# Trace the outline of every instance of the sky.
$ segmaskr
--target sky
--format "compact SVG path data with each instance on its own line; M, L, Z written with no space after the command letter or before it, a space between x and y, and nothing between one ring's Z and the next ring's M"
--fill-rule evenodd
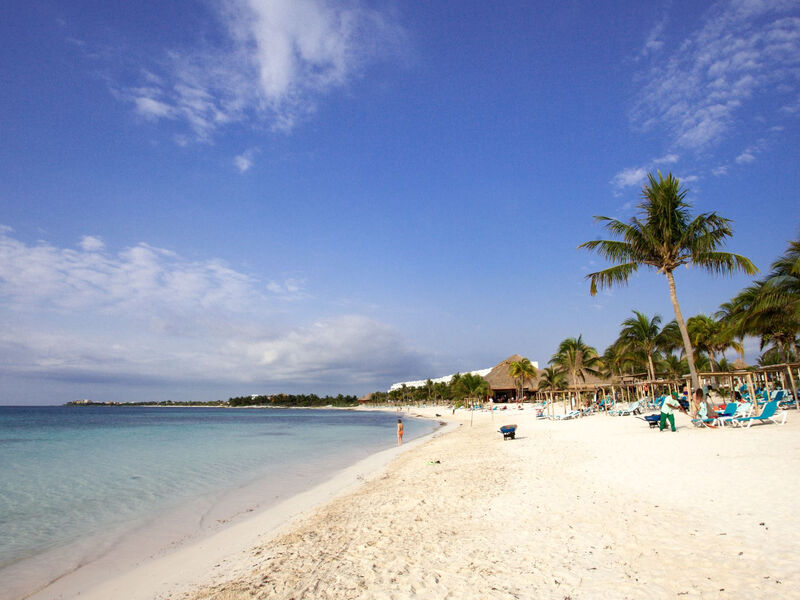
M633 217L647 172L671 172L682 181L694 212L715 211L733 221L734 235L725 249L746 255L764 272L800 233L800 0L547 2L413 2L386 0L177 0L137 3L79 0L9 0L0 5L0 404L53 404L84 398L100 401L214 400L255 393L367 393L403 381L490 367L515 352L545 365L562 339L579 335L602 352L634 309L673 319L666 279L642 270L625 286L590 295L586 274L609 265L577 245L606 234L592 216ZM744 275L721 278L683 267L675 276L683 314L712 313L754 278ZM758 341L748 340L748 360L757 356Z

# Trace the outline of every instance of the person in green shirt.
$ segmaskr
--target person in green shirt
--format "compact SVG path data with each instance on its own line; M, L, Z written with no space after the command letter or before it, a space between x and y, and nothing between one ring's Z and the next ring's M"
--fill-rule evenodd
M659 430L662 431L665 429L667 421L669 421L672 431L675 432L676 430L674 413L675 409L680 410L685 413L686 412L681 405L678 400L668 395L665 398L662 404L659 425Z

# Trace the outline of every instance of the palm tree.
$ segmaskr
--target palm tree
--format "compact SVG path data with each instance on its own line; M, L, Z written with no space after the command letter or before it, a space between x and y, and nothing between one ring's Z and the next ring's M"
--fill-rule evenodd
M688 366L686 362L670 352L665 354L658 362L657 365L658 371L663 374L669 379L680 381L681 379L688 369Z
M601 377L608 379L628 373L633 373L638 367L641 361L641 357L636 352L632 350L618 338L615 342L608 346L603 354L599 371Z
M485 399L491 393L491 389L487 380L477 374L467 373L459 377L456 388L458 393L468 400L472 411L470 424L472 425L472 420L474 416L474 405L476 400L481 399Z
M559 368L569 376L569 380L572 385L577 386L579 380L584 382L587 374L598 375L602 362L595 348L586 344L582 339L582 334L576 338L567 338L561 342L556 352L552 357L549 362Z
M655 379L655 371L653 361L653 354L658 350L661 343L661 315L656 315L651 319L641 312L634 310L635 317L627 318L621 325L622 327L619 338L623 345L629 349L642 351L647 356L648 376L651 381Z
M687 328L692 346L697 354L704 353L708 355L712 372L715 358L713 351L714 344L713 343L714 337L721 331L721 325L706 315L700 314L689 318L687 322Z
M533 379L536 375L536 370L529 358L522 358L518 361L511 361L508 366L509 375L517 381L518 389L517 399L522 399L524 394L524 381Z
M800 359L796 339L800 329L800 240L790 242L788 250L771 267L769 275L764 279L755 282L746 288L731 300L733 314L730 319L738 335L748 334L761 337L761 349L771 343L776 344L786 359L791 356L796 360Z
M564 372L554 367L547 367L541 372L538 384L538 390L544 392L548 392L549 398L548 408L553 407L553 391L562 390L566 388L566 377Z
M591 282L590 291L594 296L598 289L626 283L641 265L655 269L666 276L673 308L684 346L694 388L699 387L693 352L678 300L673 272L680 265L696 265L715 274L731 274L738 270L752 275L759 271L748 258L736 254L718 251L726 239L732 235L731 221L714 213L701 213L692 219L689 211L690 205L685 201L686 191L671 173L665 178L658 171L658 179L648 173L648 184L642 189L642 201L638 206L641 216L632 218L629 223L603 216L595 216L596 220L604 222L607 230L622 240L594 240L578 246L598 253L617 265L586 275Z

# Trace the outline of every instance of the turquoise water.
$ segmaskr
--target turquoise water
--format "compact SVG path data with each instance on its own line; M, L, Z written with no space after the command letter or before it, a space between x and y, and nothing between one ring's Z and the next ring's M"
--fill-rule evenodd
M184 506L196 506L204 512L194 521L197 526L223 492L241 489L244 501L268 504L308 488L328 478L332 473L376 452L395 445L396 417L389 413L323 410L114 407L0 407L0 579L3 569L83 539L117 535L145 519ZM407 440L430 433L437 424L422 420L404 419ZM258 480L261 487L247 487Z

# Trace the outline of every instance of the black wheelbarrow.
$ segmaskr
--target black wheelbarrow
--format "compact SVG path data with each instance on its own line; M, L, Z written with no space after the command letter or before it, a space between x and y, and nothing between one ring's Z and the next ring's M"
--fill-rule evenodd
M517 426L515 423L510 425L505 425L500 427L499 431L503 436L504 440L513 439L515 438L515 434Z

